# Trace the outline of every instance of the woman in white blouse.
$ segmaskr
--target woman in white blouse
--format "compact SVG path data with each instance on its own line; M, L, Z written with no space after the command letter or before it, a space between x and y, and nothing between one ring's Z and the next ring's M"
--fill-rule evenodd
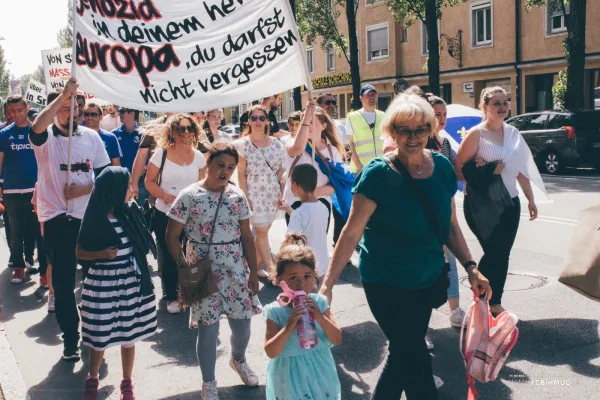
M167 309L169 313L179 313L178 294L178 272L175 260L170 256L166 244L165 234L168 221L166 214L179 193L188 186L204 178L206 161L201 152L197 150L201 131L192 116L184 114L175 114L163 125L158 125L154 135L157 143L157 147L149 163L145 181L146 188L150 194L156 198L152 229L155 234L162 263L160 268L164 294L163 298L167 301ZM161 174L160 169L164 159L164 163Z

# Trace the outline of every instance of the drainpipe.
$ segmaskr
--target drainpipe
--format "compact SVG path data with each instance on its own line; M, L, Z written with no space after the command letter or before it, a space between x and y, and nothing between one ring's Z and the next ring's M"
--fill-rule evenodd
M519 66L521 62L521 4L522 4L521 0L515 0L515 23L516 21L515 30L515 60L516 82L516 95L515 93L517 108L517 115L523 113L522 106L522 77L521 70Z

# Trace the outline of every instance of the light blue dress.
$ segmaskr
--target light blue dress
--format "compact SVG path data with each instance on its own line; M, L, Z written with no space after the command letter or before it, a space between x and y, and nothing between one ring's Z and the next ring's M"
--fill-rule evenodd
M266 389L267 400L341 400L341 389L336 367L331 351L332 344L319 324L317 322L316 326L319 343L313 348L309 350L301 348L296 331L291 335L281 353L275 358L270 360L267 372ZM263 312L264 317L273 321L281 328L285 326L292 311L291 307L281 306L276 301L264 307ZM309 294L318 306L322 313L329 308L327 298L321 295Z

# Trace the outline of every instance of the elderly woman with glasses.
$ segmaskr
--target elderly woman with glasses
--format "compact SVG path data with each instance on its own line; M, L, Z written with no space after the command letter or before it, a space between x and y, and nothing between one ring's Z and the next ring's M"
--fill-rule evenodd
M149 193L156 198L155 208L152 223L152 230L156 235L159 252L162 260L161 275L168 313L179 313L178 294L178 272L175 260L170 255L166 243L165 234L169 218L166 215L175 199L182 190L204 178L206 162L204 157L197 147L201 137L199 128L192 117L186 114L175 114L163 124L152 125L147 128L147 134L153 134L157 143L157 147L149 163L145 181L145 185Z
M487 279L482 276L472 258L456 218L453 197L457 190L457 179L451 164L444 156L426 149L428 138L438 125L434 112L427 101L415 95L399 95L387 110L381 127L383 134L393 139L397 150L368 162L357 177L353 189L354 197L349 219L340 236L320 292L331 300L332 288L360 240L359 270L370 309L389 341L389 356L373 395L373 399L399 399L404 391L408 400L424 400L437 399L437 392L433 377L431 360L424 340L432 310L446 302L448 283L448 271L445 264L443 245L447 245L466 269L475 297L491 291Z

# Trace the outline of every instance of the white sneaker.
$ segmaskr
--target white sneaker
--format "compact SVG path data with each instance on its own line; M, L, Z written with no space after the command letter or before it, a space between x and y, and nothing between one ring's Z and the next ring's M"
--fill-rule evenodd
M432 350L434 349L434 345L430 338L426 334L425 338L425 342L428 350Z
M450 316L449 318L451 326L457 328L461 328L466 314L460 307L458 307L453 311L452 311Z
M202 389L202 400L218 400L217 381L215 380L216 381L207 382L203 382Z
M240 377L245 385L250 387L254 387L258 386L259 382L258 378L245 361L242 362L231 359L229 364L232 369L237 372Z
M437 376L433 375L434 380L436 388L437 389L441 388L444 384L443 380Z
M49 295L47 305L48 313L54 313L55 311L55 296L53 295Z
M181 310L179 306L179 302L177 301L169 301L167 305L167 309L168 313L172 314L176 314L181 312Z

